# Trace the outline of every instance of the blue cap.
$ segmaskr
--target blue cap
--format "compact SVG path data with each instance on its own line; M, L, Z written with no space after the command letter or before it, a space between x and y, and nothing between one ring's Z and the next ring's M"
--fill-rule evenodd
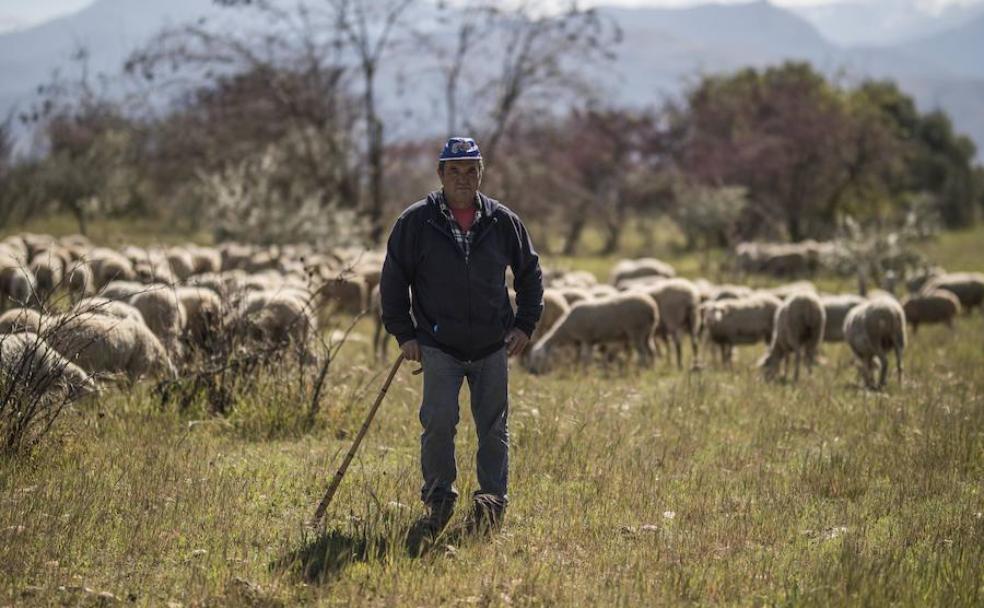
M442 151L439 161L476 160L481 160L482 158L479 148L474 139L462 137L452 137L446 143Z

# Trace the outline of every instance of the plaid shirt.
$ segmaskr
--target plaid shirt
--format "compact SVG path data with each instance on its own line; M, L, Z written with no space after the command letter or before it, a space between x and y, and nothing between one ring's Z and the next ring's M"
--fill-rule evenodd
M439 197L440 208L441 212L448 221L451 232L463 253L467 262L469 257L471 245L473 240L474 232L473 227L477 225L482 216L482 210L477 197L474 202L476 209L474 220L471 228L467 231L463 231L454 218L452 212L447 204L444 196Z

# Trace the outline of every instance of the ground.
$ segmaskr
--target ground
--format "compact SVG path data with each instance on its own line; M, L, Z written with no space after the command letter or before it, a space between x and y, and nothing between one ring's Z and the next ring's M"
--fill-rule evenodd
M420 557L407 550L405 535L417 516L420 377L404 364L331 509L324 535L304 527L378 389L389 363L374 363L364 341L343 346L313 428L297 423L308 408L270 387L290 380L275 376L261 380L228 417L211 417L195 407L179 412L147 386L83 403L63 416L49 441L29 457L0 459L0 606L68 604L203 605L660 605L664 604L969 606L984 603L984 322L979 313L959 321L956 331L926 327L909 341L905 383L875 394L861 389L844 347L825 348L826 365L797 384L765 384L752 365L760 351L744 348L734 372L711 366L697 373L680 373L664 359L651 370L598 369L591 373L563 370L546 377L532 377L516 366L511 377L512 498L504 531L491 541L451 534ZM948 235L926 247L948 269L983 269L981 231ZM474 436L465 412L459 432L460 489L465 497L474 487ZM564 261L605 275L611 259ZM696 271L701 261L690 257L669 260ZM370 334L364 321L355 331Z

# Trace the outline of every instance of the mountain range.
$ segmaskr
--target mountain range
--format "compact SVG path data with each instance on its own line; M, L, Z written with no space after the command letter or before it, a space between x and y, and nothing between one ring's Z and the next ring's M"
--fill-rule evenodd
M593 75L615 104L642 106L676 95L699 74L723 73L747 66L763 67L789 59L811 61L819 70L850 82L868 77L896 79L902 89L914 96L922 110L941 108L950 114L959 130L968 134L984 151L984 4L954 7L920 20L917 0L872 0L787 9L762 1L739 4L708 4L681 8L603 7L598 10L621 26L624 36L612 68ZM129 52L167 24L176 24L207 16L214 20L219 10L208 0L170 0L166 3L135 2L131 0L98 0L79 12L26 29L0 34L0 120L15 108L24 109L31 105L37 85L49 80L55 69L72 69L70 58L78 48L87 48L90 73L117 73ZM880 14L882 21L872 20L866 39L843 23L863 29L863 19ZM439 116L421 116L422 123L443 124ZM894 13L898 18L890 24L884 21ZM830 31L842 33L836 41ZM846 44L861 39L865 44Z

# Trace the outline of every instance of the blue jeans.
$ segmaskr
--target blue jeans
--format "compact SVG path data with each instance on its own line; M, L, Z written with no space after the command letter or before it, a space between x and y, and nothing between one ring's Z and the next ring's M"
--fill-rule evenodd
M478 437L478 448L476 459L479 493L491 494L507 502L508 462L508 377L507 354L505 347L479 360L461 361L435 347L421 345L424 389L419 418L424 430L421 435L421 463L423 478L421 498L427 504L456 500L458 493L454 486L457 474L454 442L459 415L459 396L463 380L467 379L471 395L471 409Z

